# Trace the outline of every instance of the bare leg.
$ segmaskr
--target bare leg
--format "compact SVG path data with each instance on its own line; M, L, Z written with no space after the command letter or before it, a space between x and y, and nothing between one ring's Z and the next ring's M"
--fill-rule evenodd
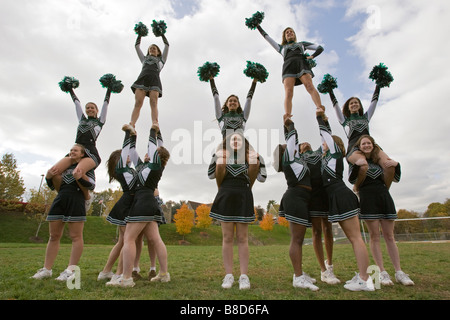
M157 222L153 221L146 226L145 230L145 234L148 240L152 245L155 249L158 259L160 267L160 274L164 274L168 272L168 268L167 251L166 247L163 241L160 236Z
M368 164L365 156L362 152L358 151L354 151L348 158L349 162L355 165L359 166L359 169L356 181L354 184L353 191L358 192L359 191L359 187L364 181L365 180L368 168Z
M152 90L151 92L150 90L150 101L152 124L158 123L158 104L159 92L157 91Z
M302 267L302 247L306 230L306 227L302 225L293 223L289 223L290 228L291 232L291 239L289 251L289 255L294 269L295 276L298 277L303 274Z
M395 168L398 164L399 163L395 161L389 158L389 157L384 151L380 150L379 154L380 160L379 158L378 164L382 167L383 171L383 176L385 184L387 187L389 189L394 179L395 173Z
M248 234L248 224L244 223L236 223L236 235L238 246L238 250L240 267L240 271L242 275L244 274L248 274L249 257Z
M395 269L395 271L399 271L401 270L400 261L399 251L397 246L395 242L394 231L394 224L395 224L394 220L381 220L381 226L383 234L383 236L385 240L388 253Z
M332 224L325 218L321 218L324 237L325 247L327 254L327 264L332 266L333 262L333 249L334 241L332 231Z
M235 223L229 222L221 222L222 234L223 239L222 242L222 253L224 266L226 274L231 274L233 270L233 251L234 233Z
M65 224L60 219L55 221L49 221L49 233L50 233L45 256L44 267L49 270L51 270L58 253L60 246L60 240L62 236Z
M72 241L72 246L71 253L69 261L69 266L77 265L81 257L83 251L84 245L83 234L84 222L71 222L69 223L68 224L69 230L69 234Z
M294 87L296 79L294 78L285 78L283 82L285 91L285 97L284 104L285 114L291 116L292 116L292 102L294 91Z
M142 108L143 103L146 96L146 92L144 90L140 89L136 89L135 92L135 104L132 113L130 123L134 128L139 117L141 108Z
M322 242L322 218L314 217L315 218L311 218L312 224L312 228L313 238L312 236L313 243L313 247L322 272L326 271L326 267L324 261L324 254Z
M322 105L320 96L312 81L312 76L309 74L305 74L300 77L300 79L308 93L310 94L313 101L316 107L316 108L320 108Z
M116 244L112 249L108 258L107 262L102 271L105 273L110 273L115 262L119 259L120 255L123 245L123 238L125 227L120 226L122 227L119 227L119 238Z

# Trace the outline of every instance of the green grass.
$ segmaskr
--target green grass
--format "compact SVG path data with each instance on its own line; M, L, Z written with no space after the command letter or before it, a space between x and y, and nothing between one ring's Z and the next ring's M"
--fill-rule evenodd
M335 273L342 283L338 285L328 285L320 282L320 270L312 246L305 244L303 251L303 270L317 279L320 290L316 292L292 288L293 269L289 257L289 233L287 229L279 226L272 232L263 231L257 226L250 226L250 256L249 275L251 282L251 289L247 291L239 291L237 283L229 290L223 290L220 285L224 275L221 252L221 236L220 227L215 226L206 230L193 229L193 233L184 238L190 245L179 245L178 241L183 238L174 232L174 225L164 225L160 227L162 237L167 245L169 268L172 280L168 283L152 283L142 280L137 282L134 288L111 288L96 280L98 273L102 270L114 242L115 228L98 218L90 217L86 224L85 233L86 244L79 265L81 269L81 289L68 289L66 285L53 279L35 280L29 278L43 265L48 231L48 223L43 223L40 233L44 243L31 243L28 238L36 232L37 222L18 216L13 217L0 214L0 300L186 300L221 300L226 301L249 300L396 300L450 300L450 276L448 272L450 252L450 243L399 243L402 267L417 284L413 287L406 287L398 284L371 292L351 292L343 288L343 283L352 278L357 267L351 244L335 244L334 249L334 263ZM70 242L67 238L62 245L53 269L55 278L67 265L71 249ZM384 246L382 246L386 269L393 278L393 268ZM140 266L144 273L149 267L149 256L143 250ZM237 247L235 247L234 273L237 278L239 274ZM200 234L205 231L209 236Z

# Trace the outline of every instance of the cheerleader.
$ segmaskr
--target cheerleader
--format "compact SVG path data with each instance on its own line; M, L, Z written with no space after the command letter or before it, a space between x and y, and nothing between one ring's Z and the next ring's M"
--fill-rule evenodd
M289 254L294 271L293 280L293 287L306 288L316 292L319 288L312 283L312 279L303 273L302 268L302 248L304 237L307 227L311 227L308 205L311 195L311 187L310 172L306 163L298 152L298 137L294 124L286 115L284 118L284 129L286 144L278 146L274 153L274 159L278 160L274 166L277 172L283 171L285 176L288 187L281 200L279 211L279 216L285 218L289 223L291 234L291 238Z
M284 62L282 72L282 81L284 85L285 93L285 97L284 106L286 115L291 116L292 114L292 102L294 91L294 86L302 85L303 84L310 95L317 108L322 106L320 95L314 86L312 80L314 76L309 61L322 53L324 49L319 45L304 41L297 42L295 31L289 27L284 30L282 34L282 42L280 45L274 40L258 25L257 28L262 36L264 37L275 50L283 56ZM313 54L309 56L305 55L306 50L314 50Z
M255 219L253 195L251 189L249 173L249 162L256 160L251 158L248 141L244 137L242 132L238 130L223 140L221 157L217 159L216 170L216 178L218 186L218 192L214 200L210 213L210 217L221 222L222 234L223 238L222 245L222 253L224 266L226 275L223 280L222 288L231 288L234 278L232 273L233 267L233 246L235 230L238 246L240 268L239 289L250 289L250 282L248 276L249 251L248 244L248 224L254 222Z
M163 53L156 44L152 44L147 51L147 55L144 55L140 47L141 39L141 35L138 35L135 45L136 52L142 65L141 73L131 87L132 90L135 95L135 104L132 112L130 124L134 127L139 117L140 113L145 97L148 96L150 101L152 124L158 123L158 100L162 95L162 86L160 78L160 73L164 66L167 60L169 48L169 44L167 39L163 33L161 36L164 43Z
M372 279L367 272L369 264L368 252L361 235L359 224L358 215L360 210L357 197L345 184L342 179L344 164L345 148L343 142L339 137L331 135L331 130L327 121L324 120L325 116L324 109L321 108L316 110L317 119L322 139L322 175L324 186L328 195L329 203L329 213L328 220L331 222L338 222L352 245L359 271L354 278L345 284L344 288L353 291L373 291L374 287Z
M170 155L168 151L162 146L158 146L157 132L159 128L157 124L153 124L150 133L148 145L148 155L149 161L143 163L136 168L137 172L137 181L134 199L128 214L125 218L126 226L124 237L123 256L124 272L117 285L123 287L131 287L135 285L132 276L133 265L136 255L136 240L143 231L149 243L154 246L160 265L160 272L150 281L155 281L166 282L170 281L170 275L167 270L167 252L166 247L159 234L158 224L164 221L160 208L154 193Z
M321 269L321 280L329 284L336 284L341 282L334 274L334 268L332 263L333 247L333 242L332 225L328 220L328 196L323 185L321 166L322 153L320 148L314 151L312 150L311 146L308 142L304 142L299 145L300 154L306 163L310 171L311 187L311 198L308 207L312 225L313 239L313 247ZM325 248L328 258L324 261L324 253L322 243L322 232L324 236Z
M360 99L356 97L352 97L347 100L341 110L338 102L331 88L329 94L338 119L340 123L343 127L348 139L348 153L346 157L348 162L352 164L360 167L358 177L354 184L353 191L358 192L360 184L364 181L368 168L368 164L364 155L355 145L356 141L363 135L369 135L369 123L375 111L379 99L380 87L376 85L369 108L365 113ZM392 160L381 148L379 154L378 163L383 169L385 185L389 189L394 179L395 173L395 167L391 166L390 164Z
M105 123L112 89L108 88L105 96L101 112L100 117L97 117L99 111L97 105L92 102L88 102L85 107L86 116L83 112L80 101L72 88L68 89L68 90L75 105L76 112L79 123L78 125L75 143L80 144L85 148L85 154L74 170L83 176L91 170L96 169L101 162L100 156L96 146L96 142ZM66 156L50 169L53 173L52 184L52 188L59 191L62 182L61 175L72 163L70 156ZM84 190L85 192L84 196L86 200L92 200L88 191Z
M218 91L213 76L209 80L214 100L215 108L215 115L219 125L223 138L237 130L244 131L246 123L249 118L252 100L256 88L257 78L253 79L251 86L248 92L244 109L242 109L238 96L234 95L230 95L226 100L222 107L221 104ZM261 182L265 181L267 177L264 160L263 157L256 153L256 152L250 144L249 147L251 156L250 158L255 160L249 163L249 171L250 184L252 187L256 179ZM215 179L216 160L223 157L222 147L220 145L217 153L213 155L208 172L209 179Z
M395 270L395 277L396 281L404 285L414 285L414 282L401 270L399 252L395 241L394 232L394 224L397 217L397 213L394 202L383 180L383 169L377 164L381 148L377 146L373 138L368 135L362 135L354 145L364 154L368 164L368 168L365 180L360 186L359 192L361 212L360 219L365 221L369 231L370 239L370 248L376 264L380 269L380 283L383 285L394 285L384 267L380 243L380 225L386 246L388 252ZM400 178L400 166L398 162L390 160L388 164L396 169L396 177ZM351 172L350 181L354 182L356 178L358 170L361 170L356 166L352 166L349 170Z
M62 173L62 180L58 194L53 202L46 219L49 223L49 229L50 235L46 250L45 256L44 267L31 277L37 279L47 278L52 276L52 268L56 259L59 250L60 242L64 229L66 223L68 223L69 233L72 243L72 248L68 266L55 280L65 281L75 276L75 269L81 257L84 245L83 238L83 230L86 217L85 203L82 189L94 190L95 182L92 169L87 175L82 176L74 170L85 155L85 150L83 146L79 144L75 144L71 149L68 156L72 163L69 168ZM52 178L56 173L50 169L45 177L49 187L53 187L52 182Z

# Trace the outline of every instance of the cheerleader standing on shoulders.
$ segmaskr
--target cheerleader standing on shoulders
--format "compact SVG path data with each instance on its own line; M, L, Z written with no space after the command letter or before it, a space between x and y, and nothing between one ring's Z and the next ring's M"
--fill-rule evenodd
M86 116L83 112L80 101L72 88L68 89L68 90L75 105L76 112L79 123L78 125L75 143L80 144L85 148L85 156L80 160L75 169L75 172L78 172L82 176L91 170L96 169L101 162L100 156L96 146L96 142L105 123L112 89L108 88L105 96L100 117L97 117L99 111L97 105L92 102L88 102L85 107ZM72 162L70 156L66 156L53 166L50 170L54 173L52 180L53 189L60 190L62 172L68 168ZM93 200L88 191L84 189L85 195L84 193L85 200Z
M119 280L117 285L123 287L131 287L135 284L132 277L132 270L136 255L136 240L142 231L149 242L154 246L160 265L160 272L151 281L170 282L170 275L167 270L167 252L166 247L159 233L158 222L164 222L158 202L154 195L161 177L170 155L168 151L162 146L158 146L157 135L159 128L157 124L153 124L150 133L148 145L148 152L149 162L145 162L137 167L137 180L135 196L128 215L125 219L127 224L124 235L123 258L124 269L123 275Z
M291 234L291 238L289 254L294 271L293 280L293 287L306 288L316 292L319 288L312 283L312 279L303 272L302 267L302 247L306 230L311 225L308 207L311 195L311 188L310 173L307 165L298 152L298 139L297 132L292 121L286 115L284 118L284 129L286 144L278 146L274 153L274 159L278 159L278 163L274 166L278 172L283 171L287 182L288 188L281 199L279 213L280 217L284 217L289 223Z
M376 264L380 269L380 281L382 285L394 285L384 267L382 253L380 243L380 225L386 246L388 252L395 270L395 277L396 281L404 285L414 285L414 282L401 269L399 252L395 241L394 232L395 219L397 219L397 213L394 202L383 180L383 170L378 164L380 149L371 136L362 135L354 145L365 155L368 165L367 176L359 188L360 206L361 210L360 219L365 221L369 231L370 237L370 248ZM351 174L350 177L350 182L354 182L360 168L357 166L351 166L349 170ZM400 166L396 161L390 160L389 164L396 169L396 177L400 177Z
M160 78L160 73L163 68L164 67L168 57L169 45L168 41L164 34L161 35L164 45L163 53L156 44L151 44L145 56L140 48L141 38L142 37L139 33L135 45L136 52L142 64L141 72L136 80L131 87L132 90L135 95L135 103L131 117L130 125L134 128L139 116L145 97L149 97L150 103L152 122L153 124L158 123L158 99L162 97L162 84Z
M321 280L329 284L336 284L341 282L336 278L332 261L333 251L333 245L334 241L332 231L332 225L328 220L328 213L329 209L328 200L328 196L324 187L321 170L321 165L322 153L321 148L313 151L309 142L304 142L299 145L299 149L301 156L307 164L310 172L311 186L311 198L308 207L312 225L313 239L313 247L321 269ZM322 232L324 237L325 247L327 258L325 261L322 241Z
M368 252L361 235L358 216L360 210L357 197L345 184L342 179L344 164L345 148L343 142L339 137L331 135L331 130L327 121L324 120L325 116L324 109L319 108L316 112L319 127L322 140L322 150L323 154L322 163L322 175L325 189L328 195L329 203L329 213L328 220L331 222L338 222L352 245L359 271L353 279L345 284L344 288L353 291L374 291L374 287L372 279L367 272L369 261Z
M306 90L310 94L313 101L317 108L322 106L320 95L313 84L312 79L314 75L308 62L308 60L313 59L323 52L323 47L319 45L304 41L297 42L295 31L289 27L284 30L282 34L282 42L280 45L274 40L258 25L257 28L261 34L277 52L283 56L284 60L282 71L282 79L285 91L285 100L284 102L285 114L291 116L292 114L292 102L294 91L294 86L304 85ZM305 55L306 50L314 50L313 54L309 56Z
M231 287L234 281L233 272L233 248L235 229L238 248L240 268L239 289L250 289L250 283L248 273L249 256L248 237L248 224L255 220L253 195L251 189L249 173L249 163L256 159L250 159L252 156L249 151L249 143L244 137L241 131L236 132L225 138L222 145L222 156L217 159L216 170L216 177L218 188L218 192L214 200L210 213L210 217L221 222L222 234L223 238L222 245L222 253L224 266L226 275L223 280L222 287L227 289Z
M52 276L52 269L58 253L60 245L60 240L64 231L65 223L68 223L69 233L72 243L72 247L68 267L55 280L65 281L75 275L75 269L81 257L84 245L83 238L83 230L86 219L86 213L83 189L93 190L95 186L95 182L93 178L93 169L86 175L82 176L74 170L85 155L85 150L82 145L76 144L70 149L69 158L71 161L69 168L62 173L62 180L58 194L52 204L46 220L49 221L49 231L50 235L46 250L45 256L44 267L31 277L37 279L47 278ZM49 170L46 176L46 181L52 189L52 179L55 173Z

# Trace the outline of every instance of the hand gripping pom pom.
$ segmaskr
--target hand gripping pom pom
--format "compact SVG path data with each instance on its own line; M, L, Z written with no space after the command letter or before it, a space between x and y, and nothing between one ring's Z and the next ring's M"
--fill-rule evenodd
M65 76L59 83L59 85L60 89L64 92L68 92L72 89L78 88L79 84L79 80L73 77L71 77Z
M166 23L162 20L161 20L158 22L154 20L153 19L152 26L152 30L155 36L158 37L159 37L165 34L166 32L167 27Z
M212 78L216 77L219 73L220 69L220 67L216 62L210 63L211 62L206 62L203 66L199 67L197 72L199 77L200 81L207 82Z
M307 59L307 57L311 56L307 53L304 54L305 59L309 65L311 69L317 66L317 64L315 60L313 59Z
M104 74L99 80L103 88L107 88L111 90L111 92L116 93L120 93L124 87L120 80L117 80L115 76L112 74Z
M321 83L317 86L317 89L320 93L325 94L332 92L332 90L338 87L337 84L337 79L333 77L329 74L325 74L323 79Z
M380 65L375 65L370 73L369 78L375 81L377 85L381 88L385 87L389 87L392 81L394 80L393 77L389 71L386 70L389 68L382 63L378 64Z
M148 35L148 29L146 25L141 22L139 22L139 23L135 25L134 30L137 35L141 37L144 37Z
M259 12L259 11L254 14L253 14L251 18L246 18L245 21L246 26L250 29L255 29L260 25L264 18L264 12Z
M262 83L265 82L269 74L264 66L258 63L247 61L247 66L244 72L245 75Z

